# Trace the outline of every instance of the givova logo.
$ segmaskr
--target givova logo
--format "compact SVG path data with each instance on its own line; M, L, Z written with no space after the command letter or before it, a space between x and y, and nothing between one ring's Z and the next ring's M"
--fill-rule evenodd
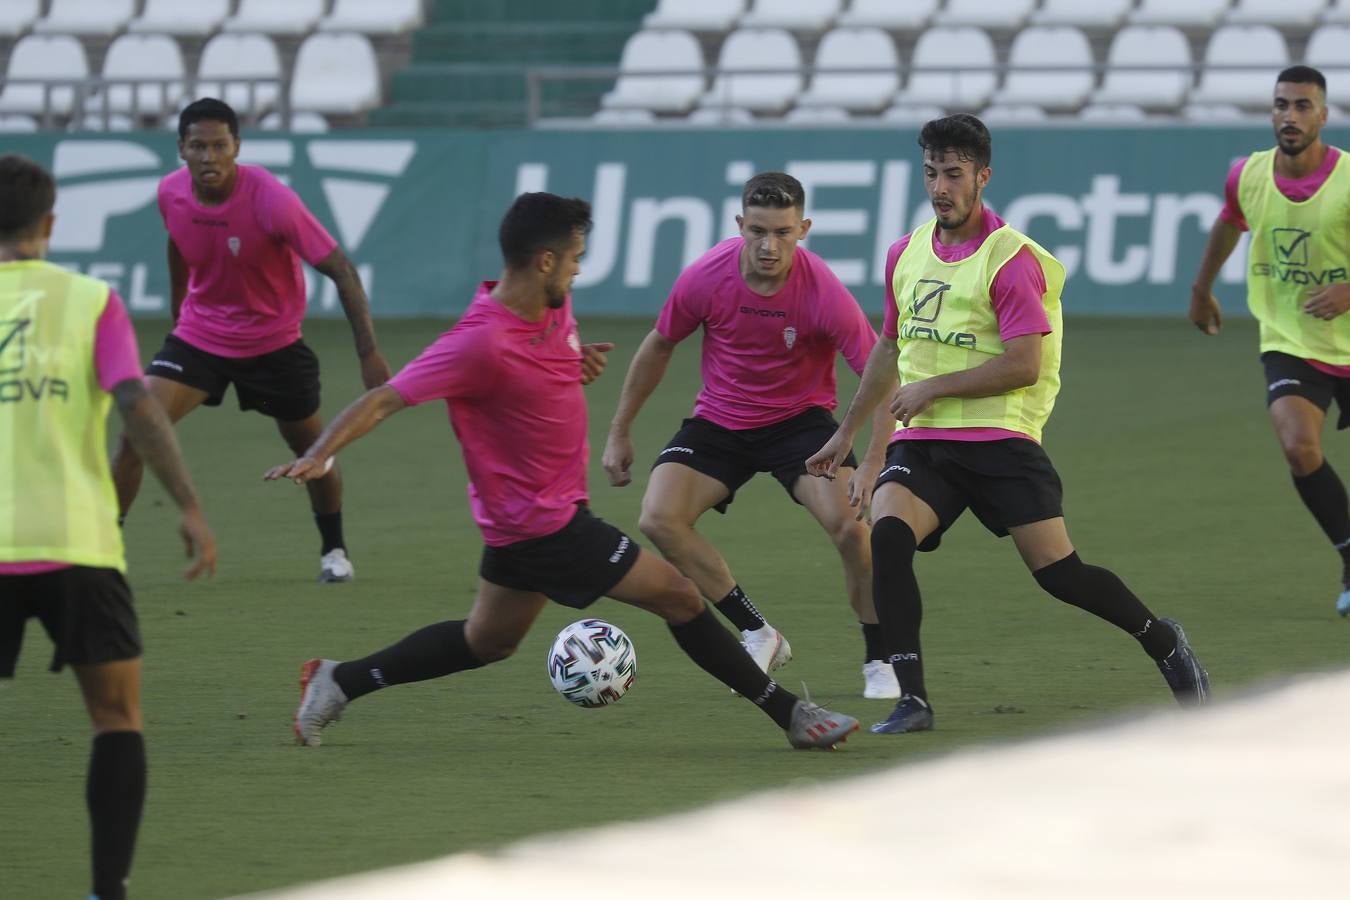
M134 309L166 309L164 298L144 296L147 264L160 266L163 245L157 242L155 261L125 263L129 256L144 256L141 245L133 249L117 245L119 234L109 226L116 218L144 213L154 207L158 181L178 163L175 155L166 157L146 144L123 139L100 140L79 139L60 141L54 148L52 170L59 186L51 248L53 255L74 254L92 255L96 260L79 266L86 273L112 281L128 298ZM314 175L339 242L348 255L358 260L361 247L399 177L406 171L417 149L412 140L244 139L238 162L264 166L282 181L297 187L312 210L316 204ZM373 274L368 266L357 265L368 287ZM163 141L166 152L173 145Z

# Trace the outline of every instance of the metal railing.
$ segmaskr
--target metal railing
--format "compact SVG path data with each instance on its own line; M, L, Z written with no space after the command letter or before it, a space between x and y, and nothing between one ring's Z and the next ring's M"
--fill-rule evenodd
M51 79L11 78L0 75L0 115L15 114L36 116L40 127L112 131L120 116L137 126L151 118L158 128L191 100L203 96L217 96L229 102L239 116L241 124L256 128L264 114L277 112L283 128L290 128L289 80L274 78L113 78L95 77ZM143 103L143 92L152 93L156 102ZM26 98L35 94L41 99L35 103ZM30 89L16 92L11 88Z

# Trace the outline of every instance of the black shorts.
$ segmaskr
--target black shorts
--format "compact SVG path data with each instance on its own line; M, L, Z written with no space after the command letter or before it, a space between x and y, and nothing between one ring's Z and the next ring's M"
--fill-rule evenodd
M319 362L316 356L301 339L278 350L257 356L237 358L219 356L200 349L170 334L147 368L146 374L178 382L208 393L205 406L220 406L227 388L233 382L241 410L255 410L280 421L302 421L318 411L320 404Z
M759 472L770 472L797 503L791 491L798 478L806 474L805 461L823 447L837 430L838 424L827 409L814 407L785 420L763 427L740 430L729 429L698 417L685 419L681 427L655 461L653 467L676 462L723 482L730 494L713 508L724 514L735 498L736 491ZM858 463L851 450L841 466L856 468Z
M1283 396L1299 396L1315 404L1326 413L1334 397L1339 410L1337 429L1344 429L1350 426L1350 378L1340 378L1320 371L1303 359L1277 351L1268 351L1261 354L1267 387L1267 406Z
M885 465L876 482L877 486L890 482L901 484L936 511L940 525L917 549L925 551L936 550L943 534L968 507L988 530L999 537L1006 536L1009 528L1062 516L1062 482L1041 445L1029 439L1013 438L983 442L932 440L896 440L889 446Z
M567 608L584 609L619 583L638 560L640 546L618 529L592 514L586 506L579 505L577 512L565 527L552 534L499 547L485 546L480 565L480 576L490 583L517 590L539 592Z
M74 566L40 574L24 575L0 575L0 677L13 677L27 619L37 617L56 647L49 668L56 673L66 664L93 664L138 658L142 652L140 634L129 587L119 571L113 569Z

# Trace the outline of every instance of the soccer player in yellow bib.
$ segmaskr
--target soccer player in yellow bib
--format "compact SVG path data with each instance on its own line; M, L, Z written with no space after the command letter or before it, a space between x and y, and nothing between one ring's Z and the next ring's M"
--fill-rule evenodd
M1192 291L1189 317L1204 334L1217 335L1222 323L1220 308L1212 292L1214 281L1245 229L1252 235L1247 279L1249 308L1260 324L1260 349L1266 377L1269 414L1292 475L1296 491L1342 558L1342 577L1337 609L1342 616L1350 615L1350 505L1344 485L1323 455L1320 435L1333 397L1339 406L1338 430L1350 426L1350 316L1343 315L1350 307L1350 166L1344 152L1323 142L1320 133L1327 120L1326 81L1320 71L1297 65L1278 74L1271 111L1277 146L1240 159L1230 170L1225 190L1225 205L1212 229Z
M142 382L134 332L121 299L104 283L44 262L54 220L55 184L50 174L31 160L8 154L0 158L0 436L0 541L0 679L13 677L27 618L38 618L55 645L51 671L72 666L96 733L85 786L92 841L93 897L97 900L123 900L145 794L146 768L140 706L141 643L130 591L123 577L126 566L107 451L105 424L110 407L118 407L128 436L182 510L179 528L193 560L186 577L215 570L216 548L183 463L168 418Z
M836 434L806 463L809 473L833 479L859 427L882 401L897 370L900 385L888 401L898 425L876 486L853 479L848 491L853 504L871 504L874 601L902 695L890 717L872 727L873 733L892 734L932 729L934 717L925 686L919 635L923 608L913 565L916 550L936 550L942 535L968 507L995 536L1010 535L1038 584L1053 596L1104 619L1132 635L1157 664L1178 701L1190 706L1207 703L1210 683L1178 623L1156 617L1111 571L1082 562L1069 539L1063 516L1061 481L1039 441L1058 391L1062 323L1060 301L1065 275L1063 266L1033 240L1009 227L981 201L991 175L992 141L986 126L975 116L959 114L927 122L919 135L925 184L936 217L895 243L887 257L887 304L883 334L868 359L860 386Z

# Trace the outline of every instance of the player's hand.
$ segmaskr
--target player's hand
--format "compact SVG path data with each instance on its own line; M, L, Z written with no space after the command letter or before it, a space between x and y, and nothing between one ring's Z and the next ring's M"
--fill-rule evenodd
M384 385L391 377L390 366L377 349L359 358L361 375L364 387L368 390Z
M881 470L881 464L864 459L850 478L848 486L848 497L850 506L856 508L855 520L862 521L865 517L870 525L870 504L872 495L876 482Z
M310 456L305 456L296 459L289 463L276 466L268 470L263 476L264 480L271 481L279 480L284 478L292 480L297 484L303 484L323 477L331 471L334 461L333 456L323 460Z
M831 437L823 447L805 461L805 467L808 474L832 480L836 477L839 468L851 449L852 438L839 429Z
M937 398L930 386L931 378L902 385L896 390L888 409L903 427L908 427L911 419L927 410Z
M1219 303L1210 290L1202 291L1192 291L1189 312L1189 317L1199 330L1208 335L1217 335L1222 327L1222 317Z
M1350 283L1343 283L1317 288L1309 293L1309 301L1303 307L1305 312L1317 318L1329 321L1338 317L1350 309Z
M614 349L615 344L608 342L582 344L582 376L581 381L583 385L590 384L598 378L606 366L607 362L606 354Z
M626 435L621 435L611 432L607 440L602 459L602 464L611 486L621 487L631 483L631 469L634 457L634 451L631 439Z
M191 561L183 576L185 580L193 580L204 572L213 578L217 568L217 553L215 539L200 510L194 508L183 511L179 524L179 531L185 542L186 554Z

